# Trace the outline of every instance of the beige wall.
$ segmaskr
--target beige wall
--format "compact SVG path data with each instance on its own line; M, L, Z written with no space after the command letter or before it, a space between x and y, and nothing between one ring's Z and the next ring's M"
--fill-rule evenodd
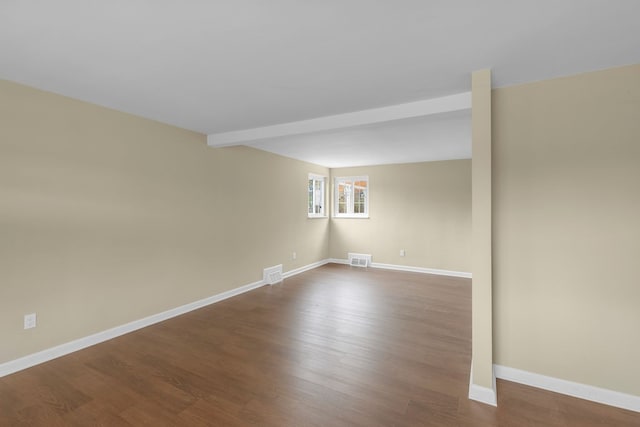
M327 169L248 148L208 149L203 135L0 80L0 363L262 279L262 268L284 262L284 271L328 258L328 219L306 219L307 173L329 174ZM23 331L23 314L38 313L38 328ZM297 261L291 261L291 251L297 251Z
M497 364L640 396L640 284L638 273L640 262L640 65L627 67L493 90L494 254L494 351Z
M370 188L369 219L331 218L330 254L332 258L345 259L348 252L372 254L373 262L466 272L470 272L471 204L471 160L447 161L332 169L331 177L368 175ZM400 249L405 249L406 257L399 257Z

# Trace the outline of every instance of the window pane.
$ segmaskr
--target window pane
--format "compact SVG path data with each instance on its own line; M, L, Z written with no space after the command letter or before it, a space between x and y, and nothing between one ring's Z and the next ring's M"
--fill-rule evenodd
M349 190L347 184L343 182L338 184L338 213L347 213L348 197L348 192Z
M324 196L324 180L315 180L314 187L314 214L323 214Z
M367 181L356 181L354 184L354 213L363 214L365 213L367 188Z
M335 215L366 217L368 214L368 177L340 177L335 179L335 198L334 211Z
M355 191L354 209L354 213L364 213L365 199L365 193L360 189L356 188Z
M327 213L325 211L326 185L326 179L321 176L315 176L309 173L308 184L308 216L323 216Z

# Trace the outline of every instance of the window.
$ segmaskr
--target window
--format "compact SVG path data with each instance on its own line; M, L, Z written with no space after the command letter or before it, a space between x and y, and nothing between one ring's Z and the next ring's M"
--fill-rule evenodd
M335 192L334 217L360 217L367 218L369 213L368 210L368 203L369 199L368 192L368 176L363 176L359 177L339 177L335 178Z
M309 174L308 181L308 217L326 217L325 204L325 184L326 178L318 175Z

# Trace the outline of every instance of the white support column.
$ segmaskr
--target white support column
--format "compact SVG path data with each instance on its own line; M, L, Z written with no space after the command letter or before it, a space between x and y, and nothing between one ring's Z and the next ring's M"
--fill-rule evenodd
M472 278L472 363L469 398L495 406L497 402L493 367L492 344L492 216L491 119L491 70L481 70L472 73Z

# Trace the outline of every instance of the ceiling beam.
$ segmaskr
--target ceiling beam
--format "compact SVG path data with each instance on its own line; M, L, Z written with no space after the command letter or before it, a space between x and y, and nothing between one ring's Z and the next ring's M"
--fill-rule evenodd
M453 95L414 102L366 110L275 125L208 135L207 142L209 146L220 147L238 145L257 140L341 129L396 120L471 109L471 92L466 92Z

